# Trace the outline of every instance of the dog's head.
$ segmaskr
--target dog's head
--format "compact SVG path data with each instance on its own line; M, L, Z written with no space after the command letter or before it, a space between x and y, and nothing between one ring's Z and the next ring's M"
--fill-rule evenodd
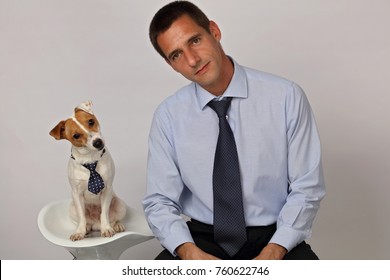
M80 148L86 148L90 150L102 150L105 144L100 132L100 128L99 123L92 110L92 104L91 100L86 102L82 103L74 109L74 115L68 119L60 121L50 132L51 136L58 140L65 139L71 142L73 146Z

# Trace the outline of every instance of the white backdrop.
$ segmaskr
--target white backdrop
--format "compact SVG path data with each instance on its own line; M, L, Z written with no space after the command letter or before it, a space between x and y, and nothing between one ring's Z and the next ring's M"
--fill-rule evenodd
M147 152L147 139L152 115L157 105L187 81L169 68L153 49L148 40L148 24L154 13L168 1L116 0L0 0L0 174L1 202L0 259L72 259L69 253L45 240L37 228L37 215L42 207L52 201L70 197L70 188L67 181L66 168L71 144L64 141L58 142L49 136L49 131L61 120L71 115L74 107L84 100L93 99L94 108L117 168L115 191L130 205L141 211L141 202L145 189L145 171ZM223 35L222 42L226 52L243 65L280 75L295 81L304 88L314 110L322 139L327 193L314 225L313 237L309 242L321 259L390 259L390 192L388 176L390 172L390 111L387 107L390 102L390 16L390 2L386 0L255 0L228 1L219 0L193 0L220 26ZM162 249L156 240L152 240L129 249L122 255L122 259L151 259Z

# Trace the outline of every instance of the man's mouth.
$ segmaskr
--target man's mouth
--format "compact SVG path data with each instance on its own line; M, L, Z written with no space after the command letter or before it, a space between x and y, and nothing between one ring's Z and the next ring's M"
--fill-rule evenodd
M208 67L210 62L207 63L197 71L196 71L195 75L200 75L207 71Z

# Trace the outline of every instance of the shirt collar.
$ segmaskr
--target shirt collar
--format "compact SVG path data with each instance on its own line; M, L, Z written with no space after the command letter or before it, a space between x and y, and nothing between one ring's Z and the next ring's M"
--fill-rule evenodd
M245 71L242 66L239 65L234 59L230 58L233 62L234 66L234 73L231 81L228 87L225 91L222 96L224 97L247 98L248 94L247 85L247 81ZM202 111L206 105L212 100L216 98L215 96L203 88L198 84L194 83L195 90L199 106Z

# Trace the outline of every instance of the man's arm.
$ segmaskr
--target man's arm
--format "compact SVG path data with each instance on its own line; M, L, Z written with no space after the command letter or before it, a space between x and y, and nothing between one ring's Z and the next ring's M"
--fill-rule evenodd
M154 116L149 137L149 150L147 170L147 189L146 194L143 200L143 205L147 221L156 238L160 241L161 245L175 255L175 249L181 244L188 242L193 242L193 240L186 223L181 216L182 210L179 201L183 191L184 186L177 165L174 148L172 144L171 133L169 126L170 121L165 112L163 107L160 106Z
M277 221L277 229L270 242L284 247L289 251L304 240L310 237L312 225L322 200L325 194L325 187L322 169L320 140L312 111L309 103L302 89L298 85L293 84L291 90L291 94L288 95L286 102L286 117L288 144L288 181L289 183L288 194L285 205L282 208Z

